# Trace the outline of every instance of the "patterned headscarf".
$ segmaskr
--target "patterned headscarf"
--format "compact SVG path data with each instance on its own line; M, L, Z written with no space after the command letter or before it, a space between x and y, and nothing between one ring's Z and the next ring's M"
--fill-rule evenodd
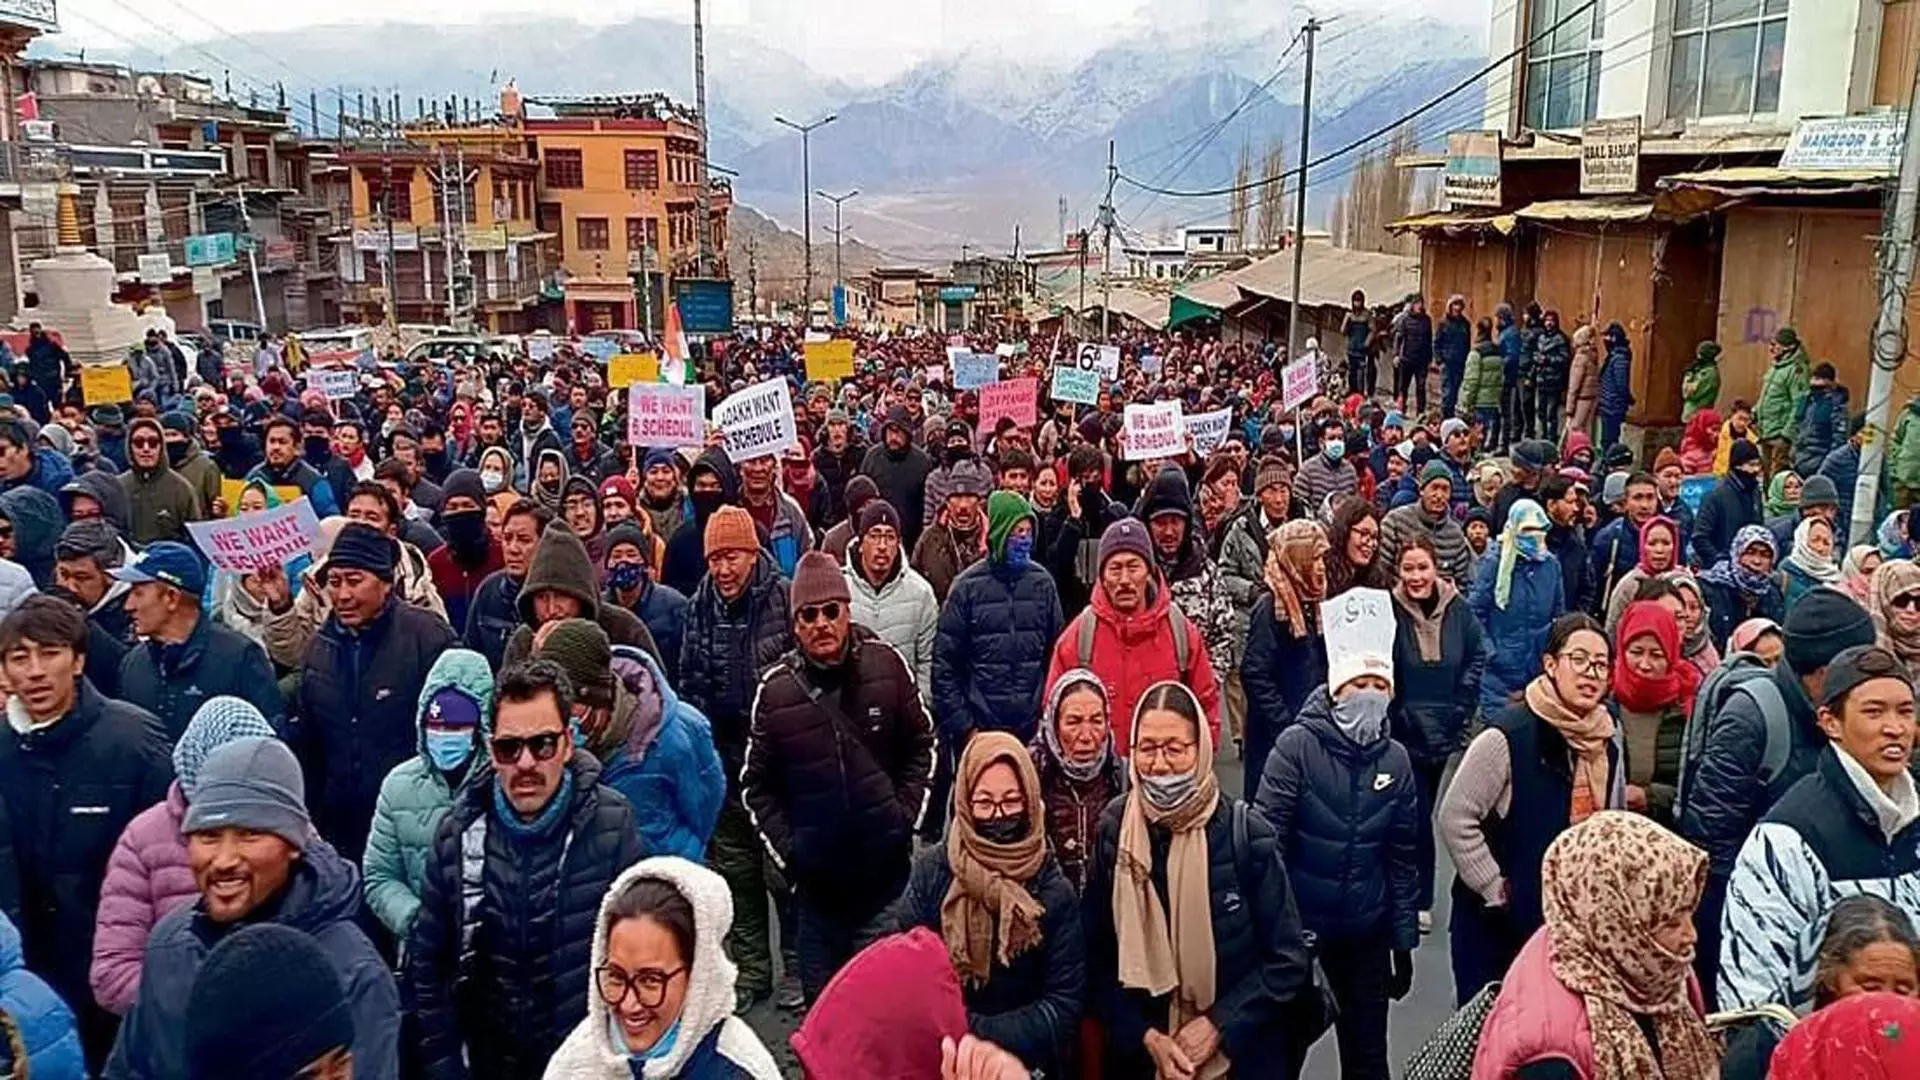
M1275 611L1296 637L1305 637L1313 632L1308 618L1318 609L1318 601L1324 598L1325 588L1314 586L1311 568L1314 563L1325 560L1332 547L1326 530L1316 521L1295 520L1283 524L1269 534L1268 554L1264 570L1264 578L1275 599Z
M1661 1077L1667 1080L1707 1080L1718 1076L1719 1048L1688 995L1694 953L1674 953L1655 940L1654 930L1678 917L1690 916L1704 891L1708 867L1706 854L1642 815L1621 811L1602 811L1562 833L1547 850L1542 866L1544 914L1554 974L1567 989L1583 998L1591 1031L1596 1077ZM1651 1020L1660 1050L1657 1059L1635 1016Z
M209 699L199 706L172 750L172 763L183 792L190 800L197 785L197 773L205 759L213 750L235 739L254 736L275 737L277 733L255 706L241 698L221 695Z
M1920 1076L1920 1001L1890 991L1856 994L1813 1013L1792 1028L1773 1055L1770 1075L1805 1080L1884 1080Z
M1903 595L1920 590L1920 565L1904 559L1891 559L1884 562L1873 575L1869 610L1876 625L1879 643L1909 665L1920 662L1920 632L1901 630L1892 615L1893 601Z
M1505 528L1501 533L1499 560L1495 582L1495 605L1503 611L1510 600L1512 579L1515 565L1522 556L1520 549L1520 537L1523 532L1541 534L1538 554L1526 554L1526 558L1535 561L1544 557L1544 535L1550 526L1550 521L1542 507L1532 499L1519 499L1510 507Z
M1772 574L1756 573L1746 568L1739 558L1754 546L1764 546L1778 561L1778 554L1774 536L1765 525L1752 524L1743 527L1737 531L1726 555L1700 575L1702 579L1756 597L1764 595L1773 582Z

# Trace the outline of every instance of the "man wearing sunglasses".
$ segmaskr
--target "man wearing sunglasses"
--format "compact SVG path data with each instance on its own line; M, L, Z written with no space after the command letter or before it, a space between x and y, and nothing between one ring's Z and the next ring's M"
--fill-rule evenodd
M185 523L204 519L205 509L192 485L171 468L166 455L163 428L157 419L142 417L131 422L127 441L131 467L119 477L130 503L131 541L140 546L163 540L189 541Z
M924 811L932 767L933 731L911 673L896 650L850 619L851 597L847 582L829 555L816 552L801 557L790 593L796 648L766 673L756 697L742 783L744 800L767 850L795 889L799 978L808 1002L817 997L837 970L854 954L856 933L900 893L909 873L913 833Z
M601 763L573 745L573 690L563 669L551 660L540 659L506 669L497 681L492 715L483 719L481 735L493 772L464 785L435 834L421 907L408 939L404 979L416 1004L421 1075L513 1080L538 1076L567 1034L587 1015L591 955L601 898L618 874L643 856L633 809L622 795L600 784Z

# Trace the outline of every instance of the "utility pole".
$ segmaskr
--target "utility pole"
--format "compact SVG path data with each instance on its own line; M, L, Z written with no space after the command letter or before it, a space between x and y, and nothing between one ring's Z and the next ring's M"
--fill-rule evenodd
M837 299L841 296L844 289L841 254L842 242L842 204L859 194L859 189L855 188L842 195L836 196L824 191L815 191L816 195L832 203L835 210L833 234L835 239L834 278L834 294Z
M757 317L758 313L757 302L757 238L750 235L747 241L747 251L749 259L748 267L749 311L750 317Z
M699 172L696 178L696 202L698 251L696 272L699 277L711 277L714 271L708 172L709 149L705 71L703 5L701 0L693 0L694 17L693 24L695 92L700 145Z
M810 305L812 301L813 267L812 261L813 251L811 227L810 135L814 130L823 127L837 119L837 114L831 114L810 124L799 124L780 116L775 117L776 122L799 132L802 136L803 150L803 229L805 245L804 260L804 288L801 306L803 310L803 324L810 316Z
M1103 228L1102 322L1101 327L1102 343L1110 343L1111 315L1110 306L1112 271L1111 243L1115 220L1115 209L1113 203L1113 193L1117 178L1114 141L1110 139L1109 148L1108 179L1106 196L1100 208L1100 222Z
M1079 230L1077 234L1079 249L1079 277L1078 300L1075 313L1076 332L1081 332L1080 322L1084 319L1084 309L1086 305L1086 275L1088 256L1087 247L1089 238L1086 230Z
M262 329L267 330L268 326L259 274L255 240L251 233L251 219L247 204L244 183L238 187L239 204L243 225L246 230L247 252L256 317Z
M1872 536L1891 412L1894 374L1904 359L1907 344L1904 316L1912 287L1916 256L1916 220L1920 215L1920 72L1916 72L1915 91L1907 112L1904 145L1894 197L1888 205L1880 248L1880 309L1873 339L1873 359L1866 407L1867 425L1864 429L1850 532L1853 544L1864 543Z
M458 179L449 173L444 143L437 147L438 176L440 191L441 236L446 295L446 316L448 325L456 327L454 271L455 267L454 234L457 227L453 212L452 195L452 186Z
M1300 175L1297 192L1293 242L1292 290L1289 311L1288 362L1301 354L1303 321L1300 317L1301 282L1303 266L1308 187L1307 168L1310 141L1312 96L1316 38L1321 26L1317 19L1309 18L1302 31L1305 39L1304 81L1300 144Z

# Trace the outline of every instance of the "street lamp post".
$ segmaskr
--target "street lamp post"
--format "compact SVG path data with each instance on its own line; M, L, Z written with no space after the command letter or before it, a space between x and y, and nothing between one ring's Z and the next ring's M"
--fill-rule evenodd
M836 120L838 114L830 114L810 124L799 124L780 116L775 117L776 122L799 132L803 142L803 228L805 245L803 309L810 310L813 277L811 229L811 201L807 194L811 190L810 173L810 133ZM807 316L803 314L803 323Z
M853 189L837 197L823 190L816 190L815 195L832 203L835 208L835 222L834 226L835 248L834 277L836 296L845 287L842 272L841 250L842 234L842 204L859 194L859 189Z

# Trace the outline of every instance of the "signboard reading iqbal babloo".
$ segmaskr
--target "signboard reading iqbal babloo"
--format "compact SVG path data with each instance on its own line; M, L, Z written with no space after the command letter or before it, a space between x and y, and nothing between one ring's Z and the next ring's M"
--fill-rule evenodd
M1501 141L1498 132L1456 132L1448 135L1448 150L1443 182L1443 194L1452 206L1502 206L1501 174Z
M1637 190L1637 168L1641 129L1640 117L1596 121L1582 127L1580 190L1581 194L1630 194Z

